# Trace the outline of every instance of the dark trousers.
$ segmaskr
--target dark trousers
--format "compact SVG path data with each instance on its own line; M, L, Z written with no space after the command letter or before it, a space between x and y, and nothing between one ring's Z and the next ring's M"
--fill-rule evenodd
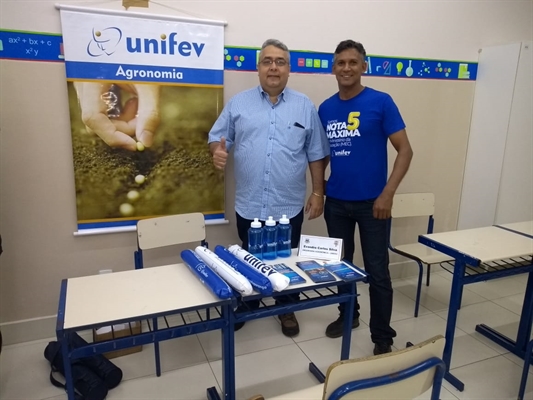
M358 201L342 201L327 196L325 204L324 215L329 237L343 238L344 248L344 259L352 263L355 247L355 227L358 226L361 242L361 247L365 269L369 276L370 316L370 326L372 342L384 342L392 345L396 332L391 328L390 323L392 312L393 292L389 270L388 239L388 221L373 218L373 206L374 200ZM359 317L359 305L356 300L354 319ZM348 292L349 288L345 286L339 286L339 293ZM339 307L340 315L343 316L345 304L341 303Z
M299 214L292 218L290 218L290 223L292 228L291 243L291 248L298 248L304 216L304 210L302 209ZM252 220L245 219L236 212L238 236L242 242L242 247L244 250L248 250L248 230L250 227ZM292 302L297 302L299 299L299 293L294 294L273 296L276 300L276 304L284 304ZM258 308L259 304L258 300L246 301L246 305L251 308ZM265 221L261 221L263 226Z

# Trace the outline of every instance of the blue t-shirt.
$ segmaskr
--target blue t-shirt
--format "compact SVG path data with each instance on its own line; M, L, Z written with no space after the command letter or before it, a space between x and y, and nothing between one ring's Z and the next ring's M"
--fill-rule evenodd
M321 103L318 112L330 143L331 163L331 172L326 189L327 196L341 200L354 201L374 199L380 195L386 184L388 175L387 158L387 144L388 136L405 128L404 122L397 107L389 94L366 87L357 96L348 100L341 100L338 93Z

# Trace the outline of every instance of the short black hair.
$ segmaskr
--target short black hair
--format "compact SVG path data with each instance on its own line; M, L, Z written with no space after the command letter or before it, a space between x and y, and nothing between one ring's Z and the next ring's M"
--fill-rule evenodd
M344 51L348 49L354 49L363 56L363 60L366 56L366 51L364 47L361 43L353 41L354 40L344 40L339 43L336 49L334 55L339 54Z

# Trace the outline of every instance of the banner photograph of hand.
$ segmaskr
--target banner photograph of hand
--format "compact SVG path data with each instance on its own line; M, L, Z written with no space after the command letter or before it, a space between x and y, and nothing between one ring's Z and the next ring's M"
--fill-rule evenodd
M214 168L206 144L208 132L221 110L222 98L222 88L174 86L148 83L123 83L84 81L69 81L68 85L77 203L78 223L120 219L138 219L146 216L175 214L199 211L208 213L224 209L224 183L220 173Z

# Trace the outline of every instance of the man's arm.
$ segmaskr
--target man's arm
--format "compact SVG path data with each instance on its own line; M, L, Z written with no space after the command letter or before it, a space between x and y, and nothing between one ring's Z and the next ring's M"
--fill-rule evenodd
M210 152L213 157L213 163L216 168L222 170L225 168L228 156L228 152L231 147L234 136L234 126L230 110L230 103L224 107L222 112L215 122L208 136L208 143ZM227 139L229 143L226 143Z
M324 174L326 165L326 161L329 157L317 161L309 162L309 166L312 184L312 192L307 202L304 213L309 214L309 220L319 217L323 213L324 201Z
M324 205L325 184L324 180L326 167L329 162L329 155L330 151L329 142L317 111L314 106L309 100L309 105L311 112L311 135L308 141L307 150L307 155L308 159L316 160L309 162L309 166L312 183L312 192L307 202L304 213L309 214L309 220L319 217L323 213Z
M396 149L397 153L392 172L385 187L380 195L374 203L373 210L374 218L381 219L387 219L391 217L391 212L394 194L409 168L410 163L413 156L413 152L406 133L405 129L403 129L390 135L389 139L394 148Z
M330 160L330 156L328 156L323 160L324 162L324 194L326 194L325 191L326 191L327 181L328 181L325 176L325 172L329 164Z

